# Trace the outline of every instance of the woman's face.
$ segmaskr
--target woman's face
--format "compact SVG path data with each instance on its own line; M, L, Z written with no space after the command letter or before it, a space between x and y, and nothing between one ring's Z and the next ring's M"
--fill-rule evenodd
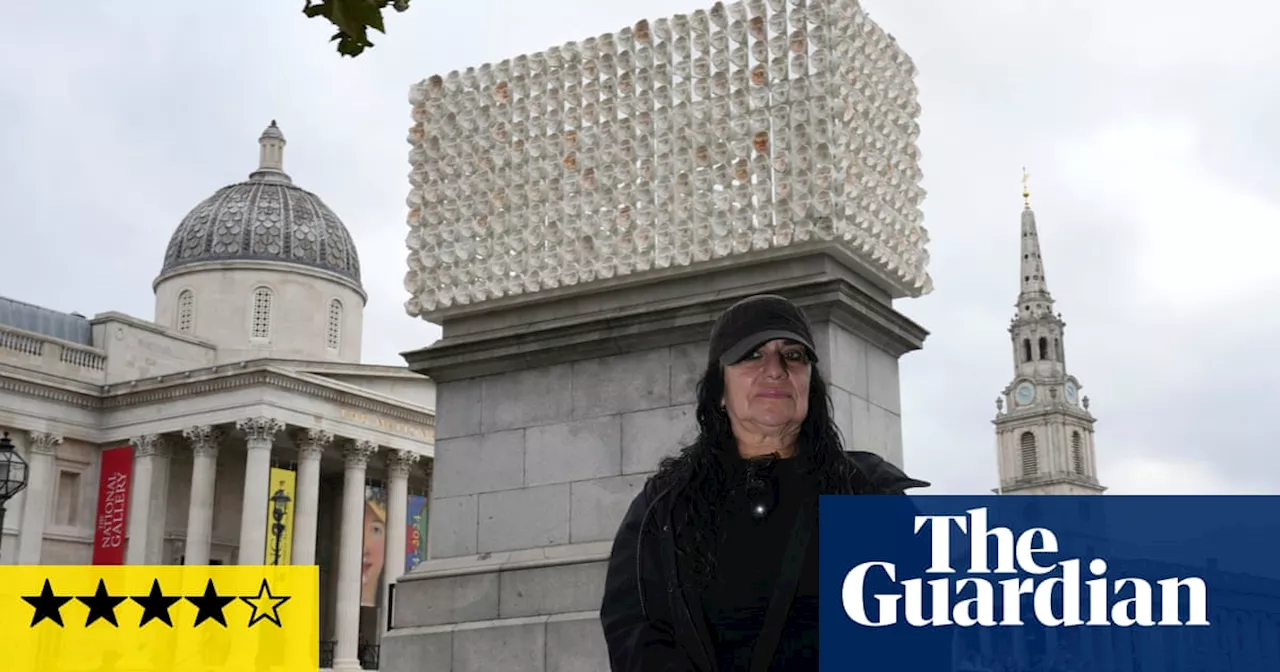
M373 509L366 504L365 512L364 541L362 571L362 606L376 606L377 592L382 571L385 554L385 524Z
M724 368L724 404L734 428L767 435L786 434L796 430L807 416L811 366L805 346L786 340L778 339L766 343L738 363Z

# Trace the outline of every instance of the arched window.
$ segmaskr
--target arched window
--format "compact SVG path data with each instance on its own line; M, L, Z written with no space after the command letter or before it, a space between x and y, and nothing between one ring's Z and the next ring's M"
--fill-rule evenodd
M1022 468L1022 476L1027 477L1032 477L1038 474L1038 457L1036 447L1036 440L1034 434L1029 431L1025 431L1020 437L1021 464Z
M340 346L342 319L342 311L343 307L341 301L335 298L330 301L328 311L327 342L328 349L333 350L338 350Z
M1050 359L1049 346L1049 340L1045 337L1040 337L1038 341L1039 351L1039 359L1042 360Z
M186 333L192 331L194 319L194 293L189 289L184 289L179 293L177 304L177 315L176 326L178 331Z
M253 308L251 328L251 337L255 339L269 339L271 330L272 306L273 293L268 287L260 287L254 290L253 299Z
M1031 341L1028 339L1023 339L1023 362L1028 362L1032 361L1032 350Z
M1076 474L1084 474L1084 457L1083 452L1082 437L1080 431L1073 431L1071 439L1071 455L1073 467Z

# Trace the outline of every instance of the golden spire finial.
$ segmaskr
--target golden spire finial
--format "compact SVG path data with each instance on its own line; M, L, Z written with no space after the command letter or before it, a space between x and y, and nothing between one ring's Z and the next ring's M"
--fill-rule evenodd
M1028 183L1029 175L1024 165L1022 169L1022 180L1023 190L1022 194L1024 199L1024 206L1028 209L1030 208L1029 195L1030 197Z

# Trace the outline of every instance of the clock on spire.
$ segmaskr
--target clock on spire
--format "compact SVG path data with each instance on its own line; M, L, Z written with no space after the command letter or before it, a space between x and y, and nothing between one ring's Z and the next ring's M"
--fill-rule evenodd
M1009 328L1013 358L1013 378L997 402L996 427L1000 494L1100 494L1106 489L1098 483L1093 428L1095 420L1080 398L1080 381L1068 373L1065 361L1065 323L1054 309L1054 301L1048 289L1035 216L1029 201L1028 174L1024 167L1021 224L1020 290Z

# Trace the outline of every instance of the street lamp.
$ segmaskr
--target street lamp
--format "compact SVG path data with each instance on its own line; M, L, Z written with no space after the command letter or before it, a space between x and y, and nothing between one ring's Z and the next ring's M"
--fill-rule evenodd
M2 541L5 512L5 503L27 486L28 478L27 463L17 452L6 431L0 438L0 541Z
M273 522L272 527L272 534L274 539L273 552L273 565L279 565L282 538L285 528L283 522L288 506L291 502L291 498L286 494L283 488L283 480L271 498L273 506L272 513Z

